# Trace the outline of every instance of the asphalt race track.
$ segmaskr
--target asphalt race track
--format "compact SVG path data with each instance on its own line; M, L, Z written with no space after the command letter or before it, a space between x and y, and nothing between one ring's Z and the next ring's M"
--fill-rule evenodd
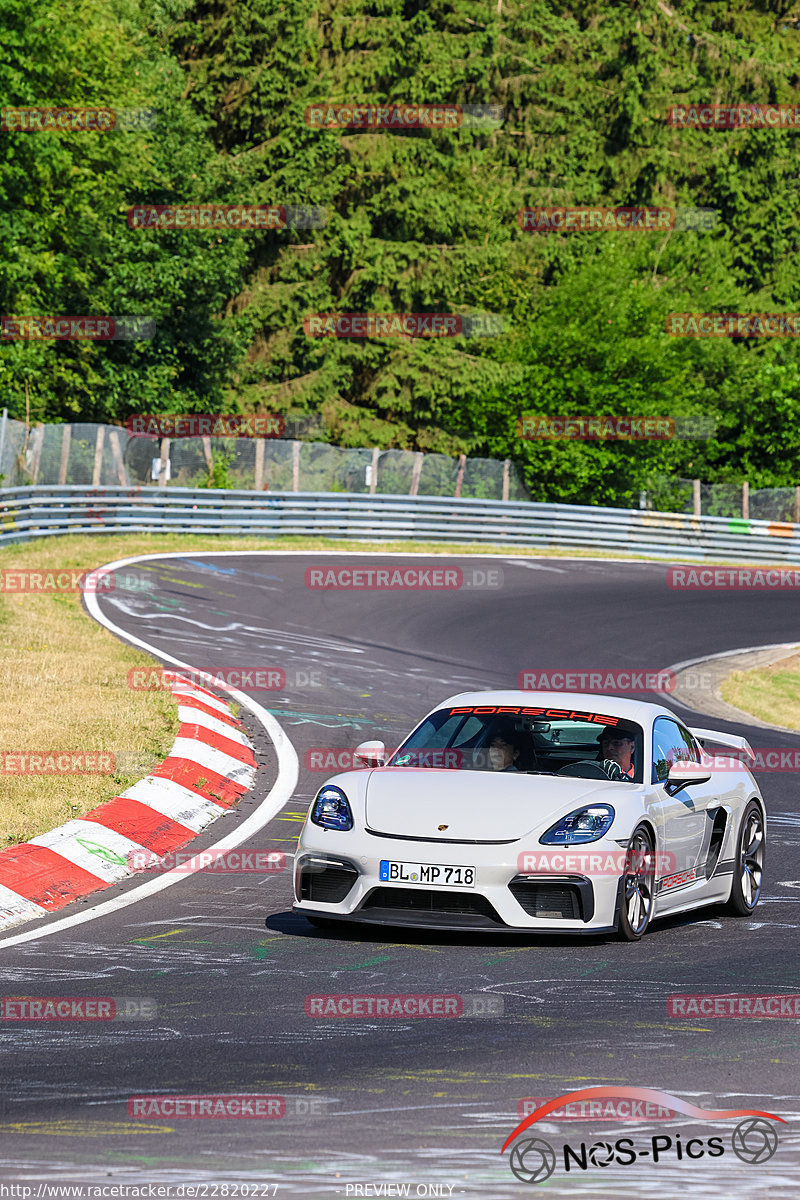
M754 920L735 920L713 909L654 924L641 943L366 930L331 936L291 913L291 872L191 875L156 895L61 932L0 948L2 995L151 996L158 1014L147 1021L3 1023L0 1177L6 1182L37 1184L208 1184L198 1195L224 1195L213 1185L249 1183L251 1196L440 1195L502 1200L536 1193L514 1177L500 1148L518 1122L518 1101L595 1085L625 1084L660 1089L707 1108L761 1108L785 1116L777 1153L766 1163L745 1163L731 1152L732 1121L703 1124L682 1116L670 1120L541 1122L534 1131L558 1148L630 1137L641 1150L656 1136L673 1138L660 1157L604 1166L602 1148L587 1169L560 1169L542 1186L548 1195L796 1198L800 1193L797 1020L668 1018L665 998L673 993L791 993L799 990L797 953L800 918L800 814L794 773L761 774L770 821L766 886ZM267 553L150 560L137 568L153 588L108 594L100 601L107 619L173 657L207 671L275 666L288 674L285 691L252 693L277 719L295 747L301 770L293 799L247 846L290 851L306 810L325 773L306 769L305 753L381 736L391 747L433 704L462 689L515 687L520 669L656 668L736 648L798 639L797 599L791 592L679 592L666 587L666 564L467 557L446 562L466 570L502 568L502 586L434 592L318 591L304 586L304 569L343 557ZM504 1015L486 1018L321 1020L305 1016L305 996L324 993L483 993L504 999ZM130 1096L256 1093L287 1097L286 1116L273 1120L131 1119L126 1106ZM246 711L242 716L260 753L258 790L197 840L208 846L257 807L277 779L276 754L262 726ZM725 1154L677 1159L676 1143L721 1134ZM800 747L800 737L726 725L758 746ZM102 894L102 901L142 884L139 877ZM720 724L677 709L690 724ZM94 902L49 917L39 929Z

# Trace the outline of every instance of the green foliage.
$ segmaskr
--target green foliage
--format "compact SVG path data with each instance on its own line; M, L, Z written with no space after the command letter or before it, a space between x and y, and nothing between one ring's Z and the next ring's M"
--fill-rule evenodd
M227 454L223 452L214 453L212 449L212 464L205 479L200 480L197 486L203 488L215 488L228 489L236 487L236 483L231 479L230 468L235 459L235 455L231 453Z
M322 420L321 434L346 446L371 445L516 459L534 498L636 505L639 491L674 475L772 486L797 482L800 447L800 364L792 341L674 338L665 332L670 311L798 311L798 130L680 130L666 124L667 107L691 101L796 103L800 44L800 8L787 0L641 0L613 7L598 0L425 0L144 0L80 0L68 11L4 0L6 35L0 78L5 103L107 103L158 108L160 124L152 133L1 135L0 139L0 234L19 251L0 267L0 305L4 313L150 313L158 322L152 342L2 344L0 377L13 416L23 416L26 380L34 418L123 420L132 411L276 410ZM329 218L324 228L225 234L127 229L124 212L130 205L181 200L324 206ZM714 232L527 233L515 218L522 206L642 204L716 209ZM303 121L306 107L324 102L437 103L503 105L501 127L367 132L314 129ZM306 336L304 316L329 311L498 313L505 331L494 338L346 340ZM531 442L517 436L521 414L703 416L717 422L714 438L630 443Z
M68 9L47 2L33 11L21 0L4 0L5 45L0 68L0 90L5 105L67 105L158 109L158 125L152 132L4 132L0 139L0 238L16 252L0 265L0 311L18 316L57 314L142 314L156 318L156 333L153 339L104 343L81 341L4 342L0 348L0 381L12 416L25 417L24 384L28 381L31 419L123 420L131 411L183 411L220 399L222 381L241 348L216 316L241 279L242 244L229 245L208 234L183 237L181 231L129 230L125 211L135 203L159 203L203 197L208 188L221 189L222 165L204 133L204 122L181 97L185 85L178 65L141 27L141 14L131 0L80 0Z

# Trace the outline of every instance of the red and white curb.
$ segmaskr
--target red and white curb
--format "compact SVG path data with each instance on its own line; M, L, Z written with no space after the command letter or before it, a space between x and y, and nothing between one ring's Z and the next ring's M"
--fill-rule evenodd
M89 812L27 842L0 851L0 931L57 910L79 898L109 886L134 873L130 865L139 850L161 858L191 841L202 829L226 811L254 784L256 763L253 748L225 701L177 674L169 686L178 699L179 731L169 755L154 771L121 794Z

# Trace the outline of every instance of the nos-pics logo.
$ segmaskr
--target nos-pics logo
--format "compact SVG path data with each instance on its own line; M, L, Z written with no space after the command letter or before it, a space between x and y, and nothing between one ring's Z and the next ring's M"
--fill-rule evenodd
M545 1139L537 1135L522 1137L536 1122L570 1104L612 1097L647 1103L706 1122L742 1118L731 1133L730 1150L743 1162L756 1165L766 1162L775 1154L778 1144L777 1130L771 1121L784 1122L784 1118L769 1112L747 1109L708 1110L697 1107L682 1099L656 1089L616 1086L581 1089L550 1100L536 1109L515 1128L502 1147L501 1154L513 1143L509 1163L512 1173L522 1182L532 1184L543 1182L552 1176L559 1164L567 1174L611 1166L629 1166L641 1160L657 1163L670 1159L674 1161L719 1157L726 1153L724 1136L686 1138L680 1134L659 1134L638 1142L630 1137L563 1145L558 1151Z

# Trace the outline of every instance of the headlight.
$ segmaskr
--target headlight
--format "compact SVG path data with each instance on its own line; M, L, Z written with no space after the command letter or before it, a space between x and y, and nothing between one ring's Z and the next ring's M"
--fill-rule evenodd
M612 825L615 814L613 807L606 804L595 804L575 810L561 819L547 830L539 839L541 844L558 845L566 845L592 842L602 837Z
M354 824L352 812L348 799L340 788L334 785L326 785L319 792L312 806L310 821L323 828L340 830L344 831L352 829Z

